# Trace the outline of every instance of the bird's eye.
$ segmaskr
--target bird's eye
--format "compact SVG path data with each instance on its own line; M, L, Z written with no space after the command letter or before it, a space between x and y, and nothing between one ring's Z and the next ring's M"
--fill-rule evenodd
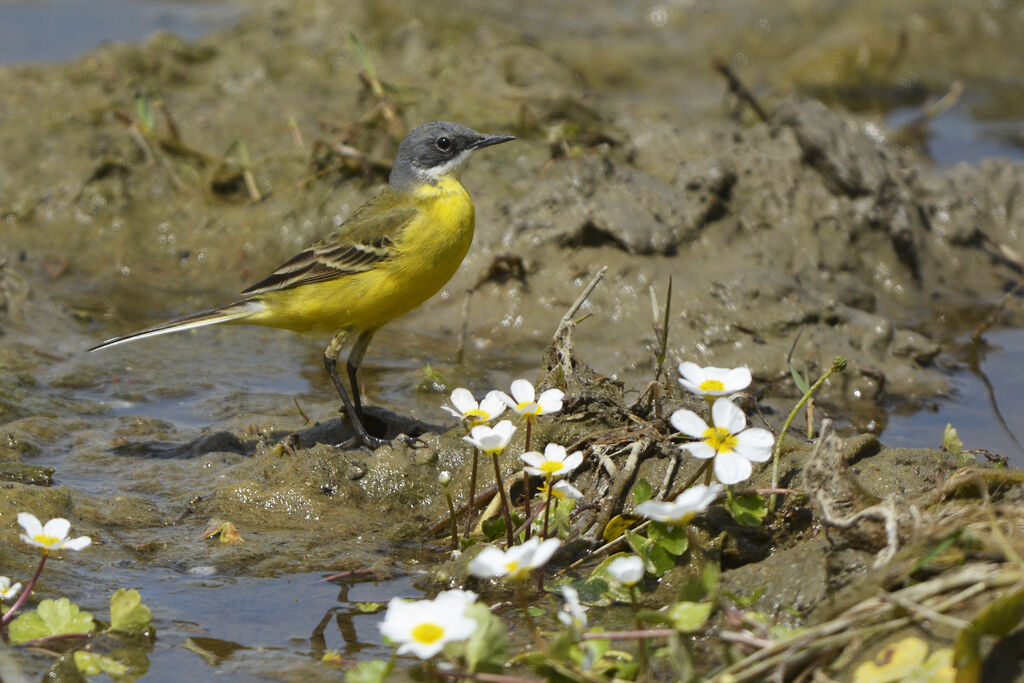
M445 152L450 151L451 147L451 140L445 136L440 136L435 141L435 145L440 151Z

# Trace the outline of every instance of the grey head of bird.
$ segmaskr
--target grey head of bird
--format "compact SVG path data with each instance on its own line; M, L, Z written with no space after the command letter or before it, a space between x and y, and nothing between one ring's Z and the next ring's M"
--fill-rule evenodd
M466 126L457 123L436 121L423 124L408 133L400 144L389 180L390 185L396 189L405 189L416 184L427 182L434 183L440 178L452 172L470 157L475 150L515 139L508 135L489 135L480 133Z

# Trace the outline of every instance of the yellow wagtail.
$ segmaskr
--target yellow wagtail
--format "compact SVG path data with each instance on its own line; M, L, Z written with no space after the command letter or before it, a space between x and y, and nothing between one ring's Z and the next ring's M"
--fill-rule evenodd
M471 198L454 173L475 150L515 139L507 135L484 135L458 123L432 122L421 125L409 133L400 144L387 187L355 211L339 228L287 261L266 278L242 292L244 298L221 307L182 317L138 332L104 341L90 351L147 337L221 323L263 325L301 331L335 332L324 353L324 363L352 422L357 440L370 447L386 443L368 433L363 422L357 372L374 332L392 319L415 308L435 293L453 276L469 249L474 231L474 208ZM356 335L346 363L353 399L347 393L337 371L337 358L348 337Z

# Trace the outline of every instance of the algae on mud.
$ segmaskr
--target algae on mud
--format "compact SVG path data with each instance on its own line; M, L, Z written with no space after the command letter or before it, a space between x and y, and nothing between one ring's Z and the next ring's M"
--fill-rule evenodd
M891 407L947 393L950 340L986 317L1020 277L1014 256L1023 218L1015 208L1021 169L1003 161L934 169L913 150L898 145L878 119L877 111L892 100L915 104L926 93L942 94L952 78L1018 71L1011 8L957 9L971 20L947 22L920 3L916 13L880 11L881 3L789 5L764 10L768 24L751 33L746 4L672 6L636 27L588 2L581 15L595 22L593 36L565 30L566 15L524 27L503 6L454 16L396 2L312 2L276 9L258 8L239 25L196 43L156 35L142 46L109 46L66 66L4 68L0 99L0 462L54 468L52 487L4 481L0 520L30 508L37 515L68 515L99 541L89 556L53 565L53 584L87 597L99 585L212 571L224 580L369 567L381 576L434 573L422 580L430 588L459 577L459 567L442 563L444 540L423 546L423 529L445 516L437 470L454 472L453 489L465 491L467 454L457 431L424 436L424 451L337 452L331 387L320 376L319 341L262 331L220 330L91 359L80 353L102 337L220 301L343 218L381 179L327 151L342 144L387 159L397 145L354 72L360 67L340 37L355 31L408 123L438 118L512 130L526 141L481 160L467 183L478 198L478 240L461 272L443 294L391 330L371 357L366 390L374 403L434 424L442 397L418 392L421 362L428 362L454 385L503 388L513 376L533 375L562 313L601 264L610 268L573 333L579 355L595 372L569 388L566 417L543 426L536 440L588 447L588 460L615 463L635 455L635 473L661 490L693 473L660 419L683 399L669 392L661 412L633 421L635 394L652 379L651 293L674 275L669 367L683 359L751 367L760 405L772 424L792 406L796 393L785 360L798 330L805 329L794 357L813 375L841 353L852 368L828 386L815 407L849 431L881 431ZM725 585L737 596L765 591L754 604L783 622L833 621L829 608L896 585L870 567L887 536L870 523L823 533L822 513L803 501L788 502L766 528L736 529L720 510L705 520L701 532L710 552L721 532ZM921 505L921 484L951 481L956 463L937 450L890 451L865 436L849 443L845 517L895 497L901 510ZM898 526L908 564L898 566L906 583L947 569L938 562L904 574L921 542L960 514L972 538L939 559L953 564L1000 555L966 488L924 510L938 525ZM721 85L707 65L710 54L726 54L774 113L769 123L721 111ZM210 516L234 520L246 541L222 548L199 538ZM989 492L1014 540L1020 484L1008 480ZM646 598L653 607L673 600L694 569L681 564ZM793 439L785 444L785 485L799 488L801 466L812 447ZM150 95L153 137L138 136L132 121L136 90ZM251 673L240 646L264 642L248 631L216 661ZM784 95L811 91L869 112L865 117ZM451 362L463 324L463 291L473 287L464 364ZM522 278L480 278L497 257L524 264ZM172 638L187 630L165 614L183 595L154 606L160 631ZM17 543L3 543L3 571L31 570ZM243 142L261 202L250 202L238 170ZM593 497L613 484L594 466L576 480ZM323 669L305 656L305 644L288 649L288 665L304 673ZM993 83L981 100L1012 102L1005 83ZM187 146L165 145L170 135L161 100ZM598 526L598 511L583 510L577 528ZM900 29L906 26L911 47L897 63ZM286 678L279 664L264 660L255 669ZM1000 311L1001 324L1022 322L1014 306ZM700 647L713 664L713 637ZM172 646L157 643L173 669ZM573 381L564 369L547 381Z

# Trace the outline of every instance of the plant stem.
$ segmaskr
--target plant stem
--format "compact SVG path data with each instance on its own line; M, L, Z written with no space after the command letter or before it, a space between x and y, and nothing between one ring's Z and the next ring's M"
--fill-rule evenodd
M638 631L643 631L643 624L639 615L639 607L637 597L637 590L635 585L630 585L630 593L635 622ZM639 645L640 674L645 678L648 668L648 656L645 638L638 639Z
M477 474L479 453L479 449L473 446L473 457L468 505L466 513L466 530L465 535L468 537L472 529L472 525L473 511L475 507L475 494L477 479Z
M456 513L450 489L450 484L446 482L442 486L447 503L450 517L453 547L454 551L459 549L459 542Z
M542 540L546 540L548 537L549 523L549 516L551 505L553 482L552 478L549 474L546 478L547 494L546 498Z
M847 362L845 358L837 356L830 367L804 394L794 407L784 423L773 448L772 465L771 488L779 488L779 465L783 440L789 428L797 415L807 402L817 391L827 379L837 372L841 372L846 369ZM772 494L769 499L768 506L769 512L774 511L776 504L776 495Z
M524 496L524 511L526 519L530 518L531 505L530 480L529 473L524 469L523 474ZM527 416L526 421L526 429L524 449L524 453L529 452L530 447L533 419ZM531 536L531 525L527 525L524 538L528 540Z
M501 475L498 453L494 452L492 455L496 484L502 503L503 514L506 524L507 546L510 549L514 544L513 528L511 514L511 508Z
M6 613L0 619L0 629L6 626L13 618L17 611L27 599L39 577L48 557L47 551L43 550L40 562L33 576L23 589L21 594L16 601ZM3 635L6 643L6 630L4 628Z

